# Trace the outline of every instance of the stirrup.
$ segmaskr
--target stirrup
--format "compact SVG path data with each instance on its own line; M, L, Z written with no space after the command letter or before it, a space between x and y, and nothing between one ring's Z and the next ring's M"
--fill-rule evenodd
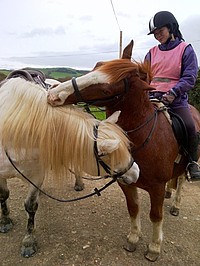
M188 163L186 167L187 177L187 179L189 182L194 181L200 181L200 166L196 161L192 161ZM197 169L196 173L197 171L197 175L196 177L194 173L193 176L191 172L192 172L190 168L189 170L190 165L196 165L198 169ZM198 177L198 173L199 171L199 175Z

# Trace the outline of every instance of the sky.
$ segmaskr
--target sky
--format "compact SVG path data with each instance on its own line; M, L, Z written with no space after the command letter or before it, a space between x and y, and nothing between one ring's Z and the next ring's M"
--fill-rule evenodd
M151 47L158 44L152 35L147 36L148 30L148 24L150 19L156 12L164 10L172 12L178 21L182 33L186 42L191 43L197 55L198 61L200 66L200 4L199 0L171 0L165 1L155 0L151 1L147 0L16 0L0 0L0 69L16 69L26 67L69 67L79 69L92 69L98 61L104 61L119 58L120 52L120 44L124 48L133 38L134 42L133 57L136 60L143 60L145 55ZM120 42L120 32L122 37Z

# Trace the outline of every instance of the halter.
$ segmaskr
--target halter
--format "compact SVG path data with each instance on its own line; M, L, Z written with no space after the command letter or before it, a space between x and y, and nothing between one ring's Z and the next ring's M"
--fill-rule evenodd
M105 99L89 100L84 100L84 99L81 94L81 92L78 87L75 76L72 79L72 83L74 90L75 95L78 101L78 102L82 102L86 104L86 111L88 107L88 105L92 105L94 106L99 104L100 103L107 103L112 102L116 100L117 101L123 97L129 90L129 86L128 81L127 79L123 79L123 80L125 87L123 92L115 95L116 96L111 96Z

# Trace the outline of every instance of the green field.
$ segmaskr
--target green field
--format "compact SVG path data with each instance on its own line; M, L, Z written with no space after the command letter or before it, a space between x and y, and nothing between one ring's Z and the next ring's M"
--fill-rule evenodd
M62 81L70 79L73 77L77 77L85 74L89 72L85 70L78 70L70 68L30 68L32 69L39 70L43 72L45 74L46 78L50 78L55 79ZM2 80L13 70L0 69L0 80ZM24 69L26 69L25 67Z

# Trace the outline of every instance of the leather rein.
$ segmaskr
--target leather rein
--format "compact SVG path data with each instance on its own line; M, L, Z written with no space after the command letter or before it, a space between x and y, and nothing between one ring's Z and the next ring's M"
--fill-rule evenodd
M95 195L100 196L101 196L101 192L112 184L117 181L117 179L122 177L122 175L126 173L132 166L134 162L132 159L127 168L126 168L118 172L115 171L114 170L112 174L110 167L100 158L103 157L98 155L97 143L98 133L98 125L94 126L94 152L97 164L97 167L98 175L100 175L100 164L107 174L99 179L103 179L109 178L109 177L113 179L107 183L101 188L100 189L96 188L94 190L92 193L85 195L81 197L69 199L63 199L57 198L49 194L40 188L26 176L19 170L9 155L7 151L5 151L7 157L11 164L18 173L27 181L44 195L54 200L59 202L63 202L67 203L81 200Z

